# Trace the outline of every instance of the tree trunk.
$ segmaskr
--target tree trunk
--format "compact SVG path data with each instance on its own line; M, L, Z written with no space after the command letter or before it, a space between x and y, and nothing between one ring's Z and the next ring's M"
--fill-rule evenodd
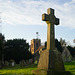
M0 62L0 69L2 69L1 59Z

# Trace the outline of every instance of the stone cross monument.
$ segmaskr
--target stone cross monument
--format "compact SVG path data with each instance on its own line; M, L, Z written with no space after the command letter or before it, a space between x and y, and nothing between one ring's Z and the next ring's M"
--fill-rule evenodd
M47 50L54 50L55 48L55 37L54 28L54 24L58 25L59 23L59 19L54 16L54 10L50 8L48 9L47 10L47 14L44 13L42 16L42 20L45 21L46 21L47 25Z
M47 14L44 13L42 16L42 20L45 21L46 21L47 25L47 49L43 51L40 55L40 57L38 65L38 69L45 69L50 70L48 69L54 70L58 70L56 69L60 70L64 70L64 67L61 55L60 51L59 53L58 50L55 50L55 39L54 28L54 24L58 25L59 23L59 19L54 16L54 9L50 8L47 10ZM60 63L60 67L59 65ZM58 66L58 67L57 68L57 66Z
M66 75L65 73L68 73L66 74L68 75L69 73L69 75L71 74L70 73L65 71L64 65L62 60L61 53L57 50L55 48L55 39L54 28L54 24L58 25L59 23L59 19L54 16L54 10L51 8L50 7L47 11L47 14L44 13L42 16L42 19L44 22L45 20L48 26L47 27L47 49L43 51L40 55L39 62L37 68L39 70L33 71L32 72L32 73L40 75L42 74L45 75L64 75L65 74Z

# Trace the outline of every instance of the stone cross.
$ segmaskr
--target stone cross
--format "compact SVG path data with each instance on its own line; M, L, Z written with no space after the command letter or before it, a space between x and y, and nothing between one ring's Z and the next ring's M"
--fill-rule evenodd
M54 10L50 8L47 10L47 13L49 14L44 14L42 15L42 19L44 22L45 20L48 26L46 27L48 27L47 30L47 49L46 49L42 52L41 52L38 64L37 69L37 70L31 72L36 75L41 75L39 74L44 75L61 75L59 74L63 75L67 75L70 74L71 75L71 73L66 71L65 72L64 64L62 60L61 53L57 50L55 50L55 43L54 28L54 24L58 25L59 23L59 19L54 16Z
M47 25L47 50L54 50L55 48L55 37L54 28L54 24L58 25L59 23L59 19L55 17L54 13L54 9L50 8L48 9L47 10L47 14L43 13L45 14L42 14L42 20L45 21L46 21Z

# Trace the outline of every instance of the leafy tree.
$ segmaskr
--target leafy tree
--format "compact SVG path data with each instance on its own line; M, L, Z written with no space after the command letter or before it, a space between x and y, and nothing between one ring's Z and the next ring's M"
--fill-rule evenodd
M61 38L60 39L60 43L62 47L66 44L67 44L66 41Z
M62 47L60 43L56 38L55 40L55 46L59 52L60 50L61 54L63 50L62 51ZM45 47L47 47L47 42L45 42Z
M4 34L3 36L0 32L0 68L2 68L2 63L1 65L2 61L2 57L4 50L4 44L3 46L4 40Z
M6 44L5 42L5 47L4 56L5 60L11 60L12 59L16 61L17 63L22 60L27 60L32 57L31 53L29 51L29 44L25 42L27 41L23 39L14 39L12 40L7 40Z
M0 37L0 61L2 58L3 46L2 39Z
M73 57L74 57L75 53L75 48L74 48L70 46L67 47Z
M45 41L45 47L47 47L47 41Z
M61 45L59 41L56 39L55 40L55 46L59 52L60 50L61 54L63 50Z

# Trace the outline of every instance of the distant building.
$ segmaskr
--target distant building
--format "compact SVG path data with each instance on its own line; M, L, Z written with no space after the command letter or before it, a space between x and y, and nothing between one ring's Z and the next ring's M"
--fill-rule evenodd
M31 50L30 50L33 55L36 51L41 45L41 39L32 39L31 42Z

